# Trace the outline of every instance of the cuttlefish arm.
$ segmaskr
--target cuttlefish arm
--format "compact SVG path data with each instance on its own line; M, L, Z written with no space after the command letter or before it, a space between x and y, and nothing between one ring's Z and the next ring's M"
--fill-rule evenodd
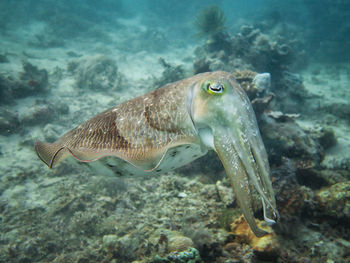
M193 99L191 107L191 114L193 121L204 144L216 151L223 164L224 168L234 190L237 201L246 219L256 236L263 236L266 231L259 229L255 221L252 206L250 188L252 184L260 196L263 204L265 222L272 224L278 216L276 208L274 193L271 182L269 166L266 151L263 144L252 107L246 94L232 76L225 72L214 72L207 75L202 81L192 88Z
M266 233L256 225L253 212L251 199L250 186L253 185L259 194L263 203L265 220L269 223L273 223L277 215L273 190L271 185L269 168L266 152L260 136L254 113L247 96L232 76L225 72L214 72L200 74L165 86L159 89L116 106L96 116L62 136L56 143L35 142L35 148L39 158L51 168L67 157L72 156L79 161L92 162L107 156L117 157L144 171L152 171L165 161L171 163L172 159L164 158L169 149L183 145L195 145L200 147L202 156L209 148L216 151L223 164L236 196L239 205L246 219L256 236L261 236ZM180 159L180 163L168 166L174 168L186 163Z

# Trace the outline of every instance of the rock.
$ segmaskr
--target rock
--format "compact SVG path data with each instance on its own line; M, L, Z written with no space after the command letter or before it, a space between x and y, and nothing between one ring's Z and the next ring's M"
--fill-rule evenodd
M247 243L251 247L258 258L264 260L268 260L275 259L278 257L280 250L280 246L278 242L277 237L271 227L266 225L264 221L261 221L256 219L258 227L268 232L266 235L260 238L256 237L250 228L243 216L240 217L233 221L231 225L231 229L232 233L236 238L235 240L242 243Z
M193 247L193 241L189 238L182 235L176 232L172 232L168 237L168 245L167 249L169 253L172 252L181 252Z
M315 196L315 199L318 204L320 208L320 213L325 215L330 216L337 218L346 218L348 221L350 218L350 181L340 182L333 185L329 187L323 189L317 192Z

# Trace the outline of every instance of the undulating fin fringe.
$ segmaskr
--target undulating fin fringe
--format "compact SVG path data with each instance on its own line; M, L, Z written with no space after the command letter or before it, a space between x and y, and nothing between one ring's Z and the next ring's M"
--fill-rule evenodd
M63 160L64 159L69 155L69 151L63 146L59 143L49 143L37 141L35 143L35 149L38 156L49 168L51 168L56 164Z

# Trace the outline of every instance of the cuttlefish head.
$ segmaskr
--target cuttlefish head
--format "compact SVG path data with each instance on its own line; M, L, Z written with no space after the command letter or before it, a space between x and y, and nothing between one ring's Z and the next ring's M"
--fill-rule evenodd
M214 150L218 155L224 167L235 193L236 199L249 225L256 236L262 236L267 233L258 227L255 221L254 214L252 207L252 200L251 185L255 188L262 201L265 221L270 224L274 224L278 214L276 208L274 193L271 183L269 166L266 151L262 141L253 110L248 98L244 91L236 81L229 73L224 72L202 73L196 83L192 86L188 96L188 109L203 146Z

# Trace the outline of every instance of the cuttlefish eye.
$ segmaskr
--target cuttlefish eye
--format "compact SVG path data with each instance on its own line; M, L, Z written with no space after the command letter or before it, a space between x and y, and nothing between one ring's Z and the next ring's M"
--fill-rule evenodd
M207 92L213 95L223 94L225 90L224 84L220 83L206 83L206 88Z

